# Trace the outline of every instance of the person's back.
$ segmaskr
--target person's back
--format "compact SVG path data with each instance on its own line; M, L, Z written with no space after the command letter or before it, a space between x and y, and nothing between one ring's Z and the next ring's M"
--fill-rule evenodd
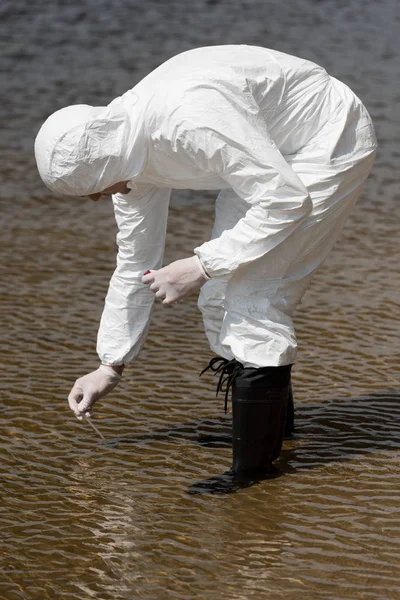
M236 102L238 109L246 110L250 112L255 109L266 124L269 134L283 154L290 154L297 151L324 125L335 105L330 98L330 89L331 79L325 69L312 62L270 49L243 45L233 45L198 48L184 52L168 60L153 71L136 85L133 90L139 97L152 98L150 110L160 112L164 120L174 113L184 97L192 91L201 88L215 89L230 97L232 102ZM241 107L241 99L245 99ZM196 110L195 102L192 109Z

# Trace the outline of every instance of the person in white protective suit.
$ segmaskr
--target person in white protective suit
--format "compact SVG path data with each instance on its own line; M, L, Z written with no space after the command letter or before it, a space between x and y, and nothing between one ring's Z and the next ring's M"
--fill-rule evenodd
M78 419L90 414L95 402L116 387L125 366L136 358L144 342L155 296L168 305L201 288L199 302L210 347L219 356L208 367L221 373L221 382L232 390L233 444L233 473L266 473L280 452L290 398L290 370L296 358L296 338L291 316L315 273L331 249L356 200L375 159L376 141L371 120L364 106L348 87L312 62L264 48L241 45L199 48L185 52L162 64L130 90L104 107L73 105L52 114L40 129L34 146L40 176L53 192L97 199L111 192L119 232L117 266L111 280L98 333L98 351L102 366L77 380L69 396L69 404ZM162 267L170 190L182 188L194 190L219 190L212 239L194 249L194 255Z

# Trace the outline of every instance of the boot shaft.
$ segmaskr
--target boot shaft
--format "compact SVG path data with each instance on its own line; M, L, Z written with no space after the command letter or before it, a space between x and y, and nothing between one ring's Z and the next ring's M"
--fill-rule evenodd
M272 462L278 458L281 449L284 433L287 401L290 387L290 379L291 365L278 367L250 368L243 368L236 377L232 387L233 470L238 474L243 473L262 473L270 469Z

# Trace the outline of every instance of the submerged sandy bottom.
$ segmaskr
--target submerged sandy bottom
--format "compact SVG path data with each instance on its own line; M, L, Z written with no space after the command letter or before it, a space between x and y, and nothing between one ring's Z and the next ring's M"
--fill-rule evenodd
M166 6L152 1L140 6L126 1L110 15L103 5L89 0L85 5L5 4L1 14L6 49L0 81L8 93L0 111L4 144L0 169L2 204L2 376L1 429L0 598L5 600L60 599L209 599L394 599L400 596L399 450L400 446L399 362L398 171L399 97L395 1L346 3L302 1L290 8L276 2L200 3L189 13L183 0ZM69 412L65 399L75 378L96 366L95 334L115 256L115 228L109 203L94 204L77 199L67 203L52 199L38 180L31 155L32 137L42 119L52 110L69 102L106 103L169 55L192 46L218 43L261 43L316 60L351 85L366 103L376 123L380 147L376 165L362 197L342 236L305 297L296 318L300 350L293 376L297 417L296 439L285 443L279 466L282 476L228 496L192 495L187 492L197 482L224 472L230 467L229 415L223 415L223 399L215 399L215 382L210 375L197 377L211 356L194 298L173 307L156 306L148 342L139 360L127 370L122 383L98 409L94 421L108 441L119 444L103 444L88 424L79 424ZM170 215L166 262L184 256L209 235L214 214L211 194L176 193ZM203 445L203 436L212 436L218 443Z

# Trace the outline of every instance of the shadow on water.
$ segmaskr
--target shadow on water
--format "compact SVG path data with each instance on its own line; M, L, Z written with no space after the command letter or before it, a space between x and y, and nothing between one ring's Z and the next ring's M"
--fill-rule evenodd
M273 470L262 479L274 478L334 463L342 463L367 454L400 449L400 392L395 389L362 396L342 398L332 398L324 401L301 403L296 404L295 434L291 440L285 441L280 458ZM231 421L229 415L220 417L193 420L176 426L158 429L148 434L110 440L106 444L114 447L120 444L151 443L158 440L186 439L201 446L212 448L231 448ZM189 493L207 493L216 494L231 493L259 482L261 480L236 480L229 471L189 487Z

